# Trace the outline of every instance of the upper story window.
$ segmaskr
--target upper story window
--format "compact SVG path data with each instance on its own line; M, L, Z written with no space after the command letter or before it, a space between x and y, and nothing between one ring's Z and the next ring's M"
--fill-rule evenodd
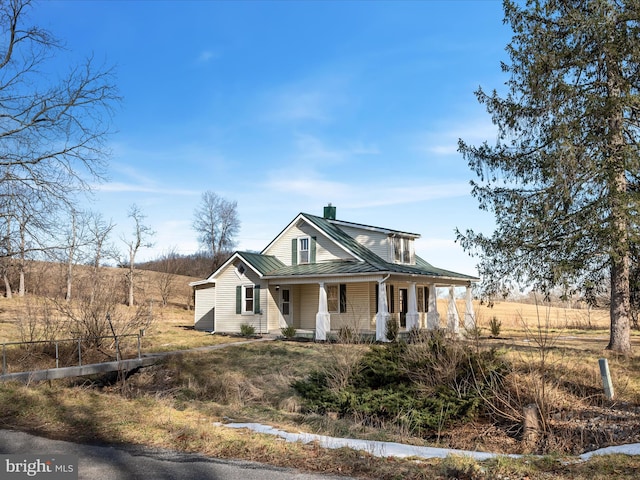
M291 264L294 265L316 263L316 237L306 236L301 236L291 239Z
M413 264L414 262L413 242L409 238L405 237L393 237L394 260L396 263Z
M310 259L310 241L309 237L302 237L298 239L298 264L304 264L309 263Z

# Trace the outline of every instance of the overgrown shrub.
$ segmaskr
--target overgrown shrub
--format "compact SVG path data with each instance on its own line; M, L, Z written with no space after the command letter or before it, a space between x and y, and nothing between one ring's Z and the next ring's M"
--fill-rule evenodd
M499 337L501 332L501 328L502 322L495 316L493 316L490 321L489 324L491 335L493 337Z
M386 339L391 342L395 342L398 338L399 330L399 326L397 321L392 317L387 320L386 325Z
M428 435L449 424L470 419L477 415L483 400L485 385L490 385L492 377L501 373L505 365L498 352L492 351L477 353L454 340L436 332L423 342L412 344L401 342L372 346L365 352L350 378L343 382L342 388L331 388L332 382L326 370L313 372L306 380L294 382L293 387L303 399L307 410L318 413L335 412L342 416L356 416L371 424L391 422L418 435Z
M341 326L338 331L337 341L341 343L358 343L359 339L359 335L355 328L348 326Z
M255 328L253 325L247 324L241 324L240 327L240 332L241 336L245 337L249 337L255 335Z

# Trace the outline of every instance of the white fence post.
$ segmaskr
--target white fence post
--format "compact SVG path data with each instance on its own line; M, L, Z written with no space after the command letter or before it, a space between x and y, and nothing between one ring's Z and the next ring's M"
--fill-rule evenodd
M603 383L604 391L605 395L608 400L613 400L614 396L614 391L611 378L608 364L608 360L605 358L600 358L598 361L601 375Z

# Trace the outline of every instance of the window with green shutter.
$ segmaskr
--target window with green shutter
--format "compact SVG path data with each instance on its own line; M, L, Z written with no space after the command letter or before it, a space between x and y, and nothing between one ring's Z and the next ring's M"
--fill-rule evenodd
M249 314L260 313L260 285L257 285L236 286L236 314Z

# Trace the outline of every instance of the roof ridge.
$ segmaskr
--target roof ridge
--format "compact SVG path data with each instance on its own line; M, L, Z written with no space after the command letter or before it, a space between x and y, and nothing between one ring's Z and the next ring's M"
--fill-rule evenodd
M330 223L334 222L352 225L358 227L362 227L370 229L382 230L385 231L405 234L413 236L420 237L421 235L419 234L397 229L372 225L365 224L346 220L334 219L327 219L323 217L316 215L302 212L298 215L302 215L308 217L312 217L320 219L326 221Z

